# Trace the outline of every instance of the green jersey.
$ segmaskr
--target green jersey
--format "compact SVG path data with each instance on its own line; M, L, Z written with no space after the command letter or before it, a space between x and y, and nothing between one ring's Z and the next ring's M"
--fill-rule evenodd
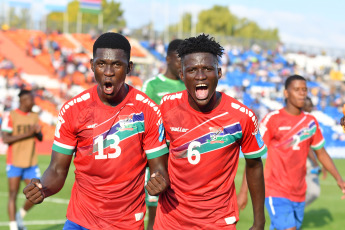
M144 82L142 89L142 91L154 101L158 104L160 104L161 98L165 95L169 93L172 93L180 91L185 90L185 86L183 81L179 80L173 80L168 78L162 74L159 74L158 76L151 78Z

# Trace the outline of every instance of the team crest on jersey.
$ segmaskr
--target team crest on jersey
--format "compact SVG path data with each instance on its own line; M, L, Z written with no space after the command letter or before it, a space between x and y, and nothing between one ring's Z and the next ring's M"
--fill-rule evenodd
M222 127L209 127L210 131L210 139L206 141L211 144L218 143L224 143L224 128Z
M131 115L119 115L119 123L120 127L116 128L120 131L124 131L127 130L131 131L135 128L133 120L133 114L129 114Z

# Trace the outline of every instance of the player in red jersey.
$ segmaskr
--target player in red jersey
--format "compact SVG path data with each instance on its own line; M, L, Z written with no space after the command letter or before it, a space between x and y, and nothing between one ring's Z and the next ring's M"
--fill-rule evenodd
M35 179L24 189L24 193L28 199L34 203L41 203L43 199L56 193L63 187L74 152L75 179L67 212L67 220L63 229L144 229L144 216L146 211L144 187L145 169L147 161L152 174L146 188L151 195L156 195L165 190L170 183L166 169L168 158L166 154L168 150L164 138L164 131L160 111L157 105L143 93L125 84L126 75L131 71L133 64L130 60L130 45L127 39L118 33L104 33L94 42L93 51L94 59L90 60L91 67L95 75L97 85L83 92L64 104L59 113L59 122L56 129L51 162L48 168L43 175L41 181Z
M267 150L261 138L258 128L258 121L252 110L233 98L216 91L218 81L221 76L221 69L218 65L218 58L223 54L223 48L212 38L205 34L201 35L184 40L180 45L177 52L181 58L182 69L180 75L186 86L186 90L164 96L161 103L161 110L169 147L169 161L168 168L171 184L167 191L160 195L154 228L158 230L163 229L236 229L236 223L239 219L234 181L239 159L239 152L241 147L246 159L246 170L248 177L248 184L252 196L254 215L254 223L252 229L263 229L265 221L264 212L264 190L263 169L261 157Z
M260 125L264 141L268 149L268 153L265 168L265 186L266 196L265 201L271 220L271 229L300 229L302 224L304 214L306 187L306 161L310 146L313 149L319 160L326 169L336 180L343 193L345 194L345 183L339 174L332 160L324 148L324 139L321 133L317 120L310 114L302 111L307 93L306 79L298 75L293 75L286 80L285 85L284 95L286 99L286 106L278 111L274 111L265 116Z

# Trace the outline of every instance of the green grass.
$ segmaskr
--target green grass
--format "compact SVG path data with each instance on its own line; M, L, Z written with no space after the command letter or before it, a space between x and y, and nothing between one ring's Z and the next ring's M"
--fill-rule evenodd
M303 224L303 230L320 230L343 229L345 225L344 210L345 212L345 201L340 200L341 192L332 176L329 175L326 180L320 180L321 186L321 197L305 209L305 216ZM32 223L35 221L64 221L68 204L63 202L69 199L71 190L74 180L74 166L72 163L69 174L64 187L59 193L51 197L52 201L46 200L41 204L34 207L25 217L25 221ZM2 181L0 189L0 230L10 229L4 223L8 221L7 208L8 187L5 167L6 169L6 157L0 154L0 177ZM253 220L251 202L249 201L245 210L240 212L240 220L237 226L238 230L249 229ZM64 223L58 224L34 225L27 225L29 230L61 230ZM235 182L238 189L241 182L244 165L244 160L240 159L238 171ZM39 162L42 174L47 167L50 161L50 156L39 156ZM336 159L334 161L341 174L345 177L345 159ZM24 187L24 183L22 183L16 207L20 207L24 202L24 197L21 192ZM270 222L266 210L266 225L265 229L269 229ZM62 201L62 203L57 203L54 201Z

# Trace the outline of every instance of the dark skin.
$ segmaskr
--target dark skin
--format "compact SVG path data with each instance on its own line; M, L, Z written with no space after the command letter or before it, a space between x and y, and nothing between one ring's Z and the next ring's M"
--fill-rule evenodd
M344 130L345 133L345 116L341 118L340 123ZM343 109L344 111L344 115L345 113L345 109ZM345 107L345 106L344 105L344 107Z
M298 115L302 112L307 94L307 88L306 81L302 80L295 80L290 83L287 89L284 90L284 94L286 101L285 111L293 115ZM345 187L345 183L342 178L335 166L332 160L327 152L323 146L322 148L314 151L318 159L325 169L330 172L330 173L335 179L343 194L345 194ZM294 230L297 228L295 227L286 230ZM340 198L345 200L345 195Z
M22 140L29 138L35 137L42 142L43 136L41 132L41 127L38 123L30 126L29 130L25 133L17 135L12 135L12 133L2 132L3 142L10 145ZM8 179L9 192L8 211L10 221L15 221L16 207L16 201L18 192L22 178L20 177L12 177ZM31 112L32 108L34 104L34 96L31 94L25 94L20 97L19 102L20 100L19 110L25 113ZM32 208L33 204L28 201L26 201L23 208L27 211ZM25 184L30 184L30 179L24 179Z
M303 110L309 113L311 113L314 107L312 102L310 98L306 98L305 104L304 105ZM308 157L311 161L313 165L313 167L317 167L319 166L315 155L312 149L310 149L308 153ZM327 175L327 170L323 167L322 166L323 179L326 179Z
M179 73L181 66L181 61L176 51L173 51L168 54L166 58L167 65L167 69L164 75L168 78L174 80L180 80Z
M122 102L127 95L128 91L128 87L125 83L126 74L127 74L132 70L133 63L128 60L128 57L124 51L119 49L98 48L94 59L90 59L91 67L95 75L95 78L98 84L97 89L98 95L101 101L106 105L111 106L115 106ZM35 204L41 203L44 199L44 198L52 195L60 191L64 184L68 173L71 162L73 156L52 151L52 156L50 164L44 173L41 180L33 179L29 185L24 188L23 192L28 200ZM154 172L149 181L147 189L151 195L157 195L166 190L170 183L167 171L167 155L162 156L154 159L148 160L148 164L152 173Z
M164 75L166 77L173 80L180 80L179 73L181 66L180 57L179 59L177 52L175 51L173 51L169 53L166 58L167 65L167 69ZM153 228L155 218L156 214L157 206L148 206L148 214L149 218L146 230L152 230Z
M183 57L182 62L182 69L180 76L185 83L188 94L188 101L190 106L197 111L202 112L207 112L211 111L217 107L221 100L221 94L215 90L221 75L221 68L218 68L218 62L217 57L210 53L192 53ZM248 176L248 185L252 199L254 218L253 226L249 229L255 230L260 229L264 229L265 222L264 209L264 204L265 192L264 188L263 165L260 157L255 159L246 159L246 173ZM203 91L202 93L198 92L199 90Z

